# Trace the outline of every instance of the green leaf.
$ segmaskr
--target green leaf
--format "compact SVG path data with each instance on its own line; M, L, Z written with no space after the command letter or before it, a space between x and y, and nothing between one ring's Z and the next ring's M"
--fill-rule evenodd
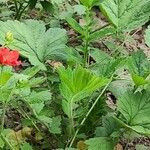
M49 100L51 100L51 93L47 90L48 91L35 92L33 91L30 96L29 99L31 103L34 103L45 102Z
M113 59L110 55L103 51L98 49L92 49L91 53L90 54L92 58L97 62L95 63L107 62L111 61Z
M28 4L30 9L34 9L37 3L37 0L29 0Z
M5 141L8 147L9 148L13 150L16 150L20 148L20 144L22 143L24 139L23 139L21 134L19 135L15 134L18 133L13 130L8 128L6 130L5 128L1 134L2 139Z
M39 115L38 118L38 119L44 123L47 127L51 133L56 134L60 134L61 132L61 127L60 129L61 123L61 116L58 116L51 118L47 116L43 115Z
M94 32L95 33L90 34L89 41L93 42L97 40L100 40L106 37L115 33L116 32L115 28L110 27L106 27L104 28L99 30Z
M21 74L27 75L31 78L37 74L40 70L38 67L35 66L31 68L29 67L21 72L23 73Z
M114 58L118 58L118 56L125 57L123 56L128 56L129 53L127 51L124 47L120 45L114 40L115 39L110 40L110 39L103 42L107 48L108 48L111 53L111 54ZM119 35L114 34L116 35L112 35L112 36L116 36L112 38L116 38L115 37ZM119 39L122 37L117 37Z
M71 68L64 69L66 68L63 67L59 68L58 72L60 77L61 83L60 87L61 93L64 98L64 99L62 102L64 112L70 117L70 113L69 113L73 107L69 105L73 105L73 103L78 102L83 99L89 96L96 90L107 84L109 80L105 78L97 76L85 69L80 66L79 66L72 70Z
M129 128L137 132L138 133L142 134L146 136L150 136L150 129L148 128L146 128L142 126L128 126Z
M149 150L149 147L147 147L141 144L138 144L135 146L136 150Z
M96 63L91 65L90 67L91 71L98 75L104 76L107 77L111 77L114 72L123 64L123 59L121 58L115 59L110 56L106 53L100 50L96 49L92 49L93 51L92 50L90 56L91 54L92 58L96 61Z
M103 0L80 0L81 3L85 6L89 8L91 8L96 5L100 4Z
M130 72L134 74L136 74L140 76L144 76L145 72L145 68L144 64L145 66L145 61L149 61L146 59L146 57L145 53L141 50L137 50L139 51L132 53L132 54L128 61L128 67Z
M113 150L114 148L114 144L111 139L104 137L99 137L95 138L92 138L88 140L85 141L85 142L88 146L88 150Z
M150 47L150 26L148 26L148 28L145 32L145 40L146 44Z
M103 117L102 118L102 126L96 128L95 133L96 137L107 137L111 136L112 133L116 131L119 131L119 127L115 120L112 116L108 114L109 115L107 115Z
M132 53L131 57L129 57L128 62L128 67L129 71L132 76L132 78L134 82L137 86L142 85L149 83L148 79L147 81L146 79L150 73L150 63L147 58L145 54L142 50L138 50L137 52Z
M132 90L134 87L133 88L133 83L131 79L130 79L128 75L122 77L125 79L120 80L116 80L111 83L109 87L109 89L114 96L115 94L116 99L117 98L121 96L125 93L130 89Z
M20 83L25 81L29 78L27 76L19 74L13 73L15 74L13 74L8 78L7 79L3 85L1 85L0 89L1 101L4 102L9 102L13 96L14 94L15 92L16 94L16 90ZM3 77L2 79L4 79Z
M142 77L137 75L138 74L132 74L132 78L136 86L137 84L137 86L144 85L150 83L150 81L147 80Z
M66 59L69 64L73 64L71 63L76 64L83 64L83 60L81 56L78 51L77 51L73 48L68 48L70 47L66 48L67 55Z
M50 101L51 99L51 93L48 91L34 92L34 91L26 98L25 99L26 101L30 106L33 110L35 114L36 115L37 115L41 112L45 105L43 104L47 101Z
M77 13L78 15L82 15L86 13L86 7L82 5L75 5L73 6L74 10L74 13Z
M142 134L146 136L149 136L150 134L150 129L148 128L147 128L140 126L136 125L138 126L131 126L127 124L124 122L122 121L126 121L122 118L118 119L118 118L114 116L113 118L123 127L126 128L128 128L128 131L131 132L130 130L132 130L138 133L138 134Z
M66 148L65 150L78 150L75 148ZM65 149L60 149L62 148L58 149L55 150L63 150Z
M23 143L21 146L21 150L33 150L31 145L28 143Z
M10 78L12 75L12 74L13 73L4 71L0 73L0 86L5 85L3 84L7 84L6 83Z
M46 79L47 78L41 77L36 77L38 78L33 78L29 80L29 83L30 87L36 87L43 83Z
M84 30L76 20L70 17L67 17L66 20L71 27L76 31L82 35L84 35Z
M64 97L64 98L68 99L68 95L69 92L71 94L70 97L73 98L73 101L79 101L79 100L84 98L88 96L93 92L103 86L106 85L109 80L105 78L97 76L93 74L86 69L85 69L80 66L79 66L72 70L69 68L66 69L62 67L58 70L61 81L61 90ZM66 91L64 90L68 90L68 93L67 93L65 93Z
M117 103L118 109L119 112L123 115L124 119L122 118L120 119L128 125L126 126L137 132L143 134L150 134L150 118L149 120L150 112L150 108L149 110L150 104L150 95L148 90L141 92L134 93L131 91L126 92L125 94L120 97Z
M40 1L41 4L43 8L46 12L53 13L54 12L54 8L52 3L48 1L44 0L45 1Z
M40 115L42 116L38 116L38 119L42 121L43 123L44 121L44 124L48 127L51 125L52 121L52 119L51 118L44 115Z
M46 69L44 64L47 60L51 59L62 58L62 59L66 56L66 52L65 51L67 39L66 32L64 29L56 28L51 28L46 31L45 25L44 22L35 20L27 20L23 23L18 21L12 21L8 20L10 21L4 22L0 21L0 27L1 25L0 32L0 44L4 45L5 34L9 31L13 33L14 37L14 41L8 46L13 49L17 49L22 55L28 58L32 65L39 66L40 69Z
M60 129L61 123L61 116L57 116L52 118L52 122L49 128L50 132L56 134L60 134L61 132L61 127Z
M5 145L5 142L1 139L3 138L0 138L0 148L2 148L2 150Z
M148 0L128 0L105 0L100 4L100 8L103 12L105 16L109 19L111 23L113 23L116 27L118 31L130 31L136 29L141 26L145 24L149 19L150 15L150 1Z

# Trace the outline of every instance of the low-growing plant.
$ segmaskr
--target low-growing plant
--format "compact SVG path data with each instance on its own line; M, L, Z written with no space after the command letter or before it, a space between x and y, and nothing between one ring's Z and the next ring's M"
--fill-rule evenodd
M35 20L31 19L19 21L14 20L0 21L0 113L1 117L0 132L0 149L23 150L35 150L43 149L50 150L54 149L59 150L72 150L76 149L81 150L115 150L120 140L125 139L128 141L123 149L127 150L128 146L128 142L136 137L145 136L150 137L150 94L150 70L150 64L149 57L144 53L142 49L136 49L132 52L124 53L119 50L126 50L125 43L132 38L133 31L145 24L149 19L150 15L150 2L146 0L143 1L135 0L130 1L122 0L117 1L113 0L94 0L66 1L67 6L77 10L72 13L66 13L61 19L58 4L64 5L64 1L50 1L46 0L42 1L33 0L25 1L8 1L6 4L15 6L15 13L14 18L19 20L27 8L33 9L40 4L47 13L48 17L52 12L54 19L62 20L65 19L70 28L65 23L57 27L50 27L44 20ZM95 28L95 24L94 19L96 15L92 12L95 8L100 10L108 21L105 25ZM71 29L75 30L75 39L80 41L74 46L68 42L68 35L66 30ZM145 31L144 39L147 46L150 47L150 26ZM102 42L101 49L98 49L94 44L98 41ZM79 15L74 15L80 7ZM135 147L142 147L138 145Z

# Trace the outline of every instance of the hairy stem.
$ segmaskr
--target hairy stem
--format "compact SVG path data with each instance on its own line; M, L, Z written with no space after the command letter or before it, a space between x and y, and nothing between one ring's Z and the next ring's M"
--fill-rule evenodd
M3 103L3 112L1 118L1 132L2 132L4 128L5 120L6 108L6 103Z
M88 54L89 56L88 52L89 54L88 47L89 43L87 39L85 42L84 49L84 66L85 68L88 64L87 65L88 61Z
M89 57L89 48L88 50L89 44L89 38L90 32L91 20L90 11L88 8L86 11L86 18L85 16L86 22L85 30L84 43L84 67L88 67L89 63L88 59Z
M74 135L74 122L73 111L73 107L72 109L73 105L72 101L71 99L70 108L70 112L69 125L69 137L73 137L71 136Z

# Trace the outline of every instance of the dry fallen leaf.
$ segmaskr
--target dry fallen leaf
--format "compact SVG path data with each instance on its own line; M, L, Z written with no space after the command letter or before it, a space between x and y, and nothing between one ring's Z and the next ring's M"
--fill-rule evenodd
M48 60L46 63L47 63L53 67L54 69L54 70L60 67L61 65L62 67L62 63L57 61Z
M123 147L119 142L116 146L115 150L123 150Z
M87 150L88 146L83 142L85 141L79 141L77 144L77 149L80 150Z

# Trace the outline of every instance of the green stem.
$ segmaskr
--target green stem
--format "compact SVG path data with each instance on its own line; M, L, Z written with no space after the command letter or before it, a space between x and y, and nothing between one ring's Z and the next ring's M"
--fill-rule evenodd
M1 118L1 130L0 131L2 132L4 128L5 120L6 108L7 104L6 106L6 103L3 103L3 112Z
M69 112L69 117L68 115L69 120L69 124L67 129L69 137L68 135L67 145L66 143L66 148L67 148L70 142L70 140L73 136L75 132L74 127L74 122L73 111L72 104L73 106L72 100L73 102L73 97L70 101L69 108L70 109Z
M84 67L88 66L87 61L88 63L88 53L89 55L88 47L89 43L87 39L86 38L84 49Z
M16 0L14 0L15 10L17 13L18 11L18 5Z
M89 57L89 49L88 51L89 41L90 30L91 22L90 11L88 8L86 11L86 19L85 17L86 21L85 33L84 40L84 67L88 67L89 63L88 59Z
M0 132L1 134L4 128L5 121L6 107L6 102L3 102L3 110L1 118L1 125ZM1 70L1 75L3 72L4 67L2 65ZM1 80L2 80L2 78L0 79ZM3 81L1 81L1 82L2 82Z
M74 120L75 119L71 118L69 120L69 136L71 139L72 135L74 135Z
M16 12L15 17L15 19L19 20L20 19L19 16L20 18L20 13L23 6L23 4L21 2L20 5Z
M19 21L21 17L25 10L29 5L28 3L23 9L22 7L22 11L20 11L19 15L18 13L18 18L17 18Z
M73 110L72 106L73 108L72 100L71 98L70 108L70 112L69 123L69 138L71 138L74 134L75 130L74 132L74 119L73 114Z
M110 80L104 88L100 94L95 101L92 106L87 113L81 122L78 129L76 131L70 143L69 148L71 148L79 131L83 125L90 114L99 100L100 98L104 93L110 84L112 80L113 76L113 74Z

